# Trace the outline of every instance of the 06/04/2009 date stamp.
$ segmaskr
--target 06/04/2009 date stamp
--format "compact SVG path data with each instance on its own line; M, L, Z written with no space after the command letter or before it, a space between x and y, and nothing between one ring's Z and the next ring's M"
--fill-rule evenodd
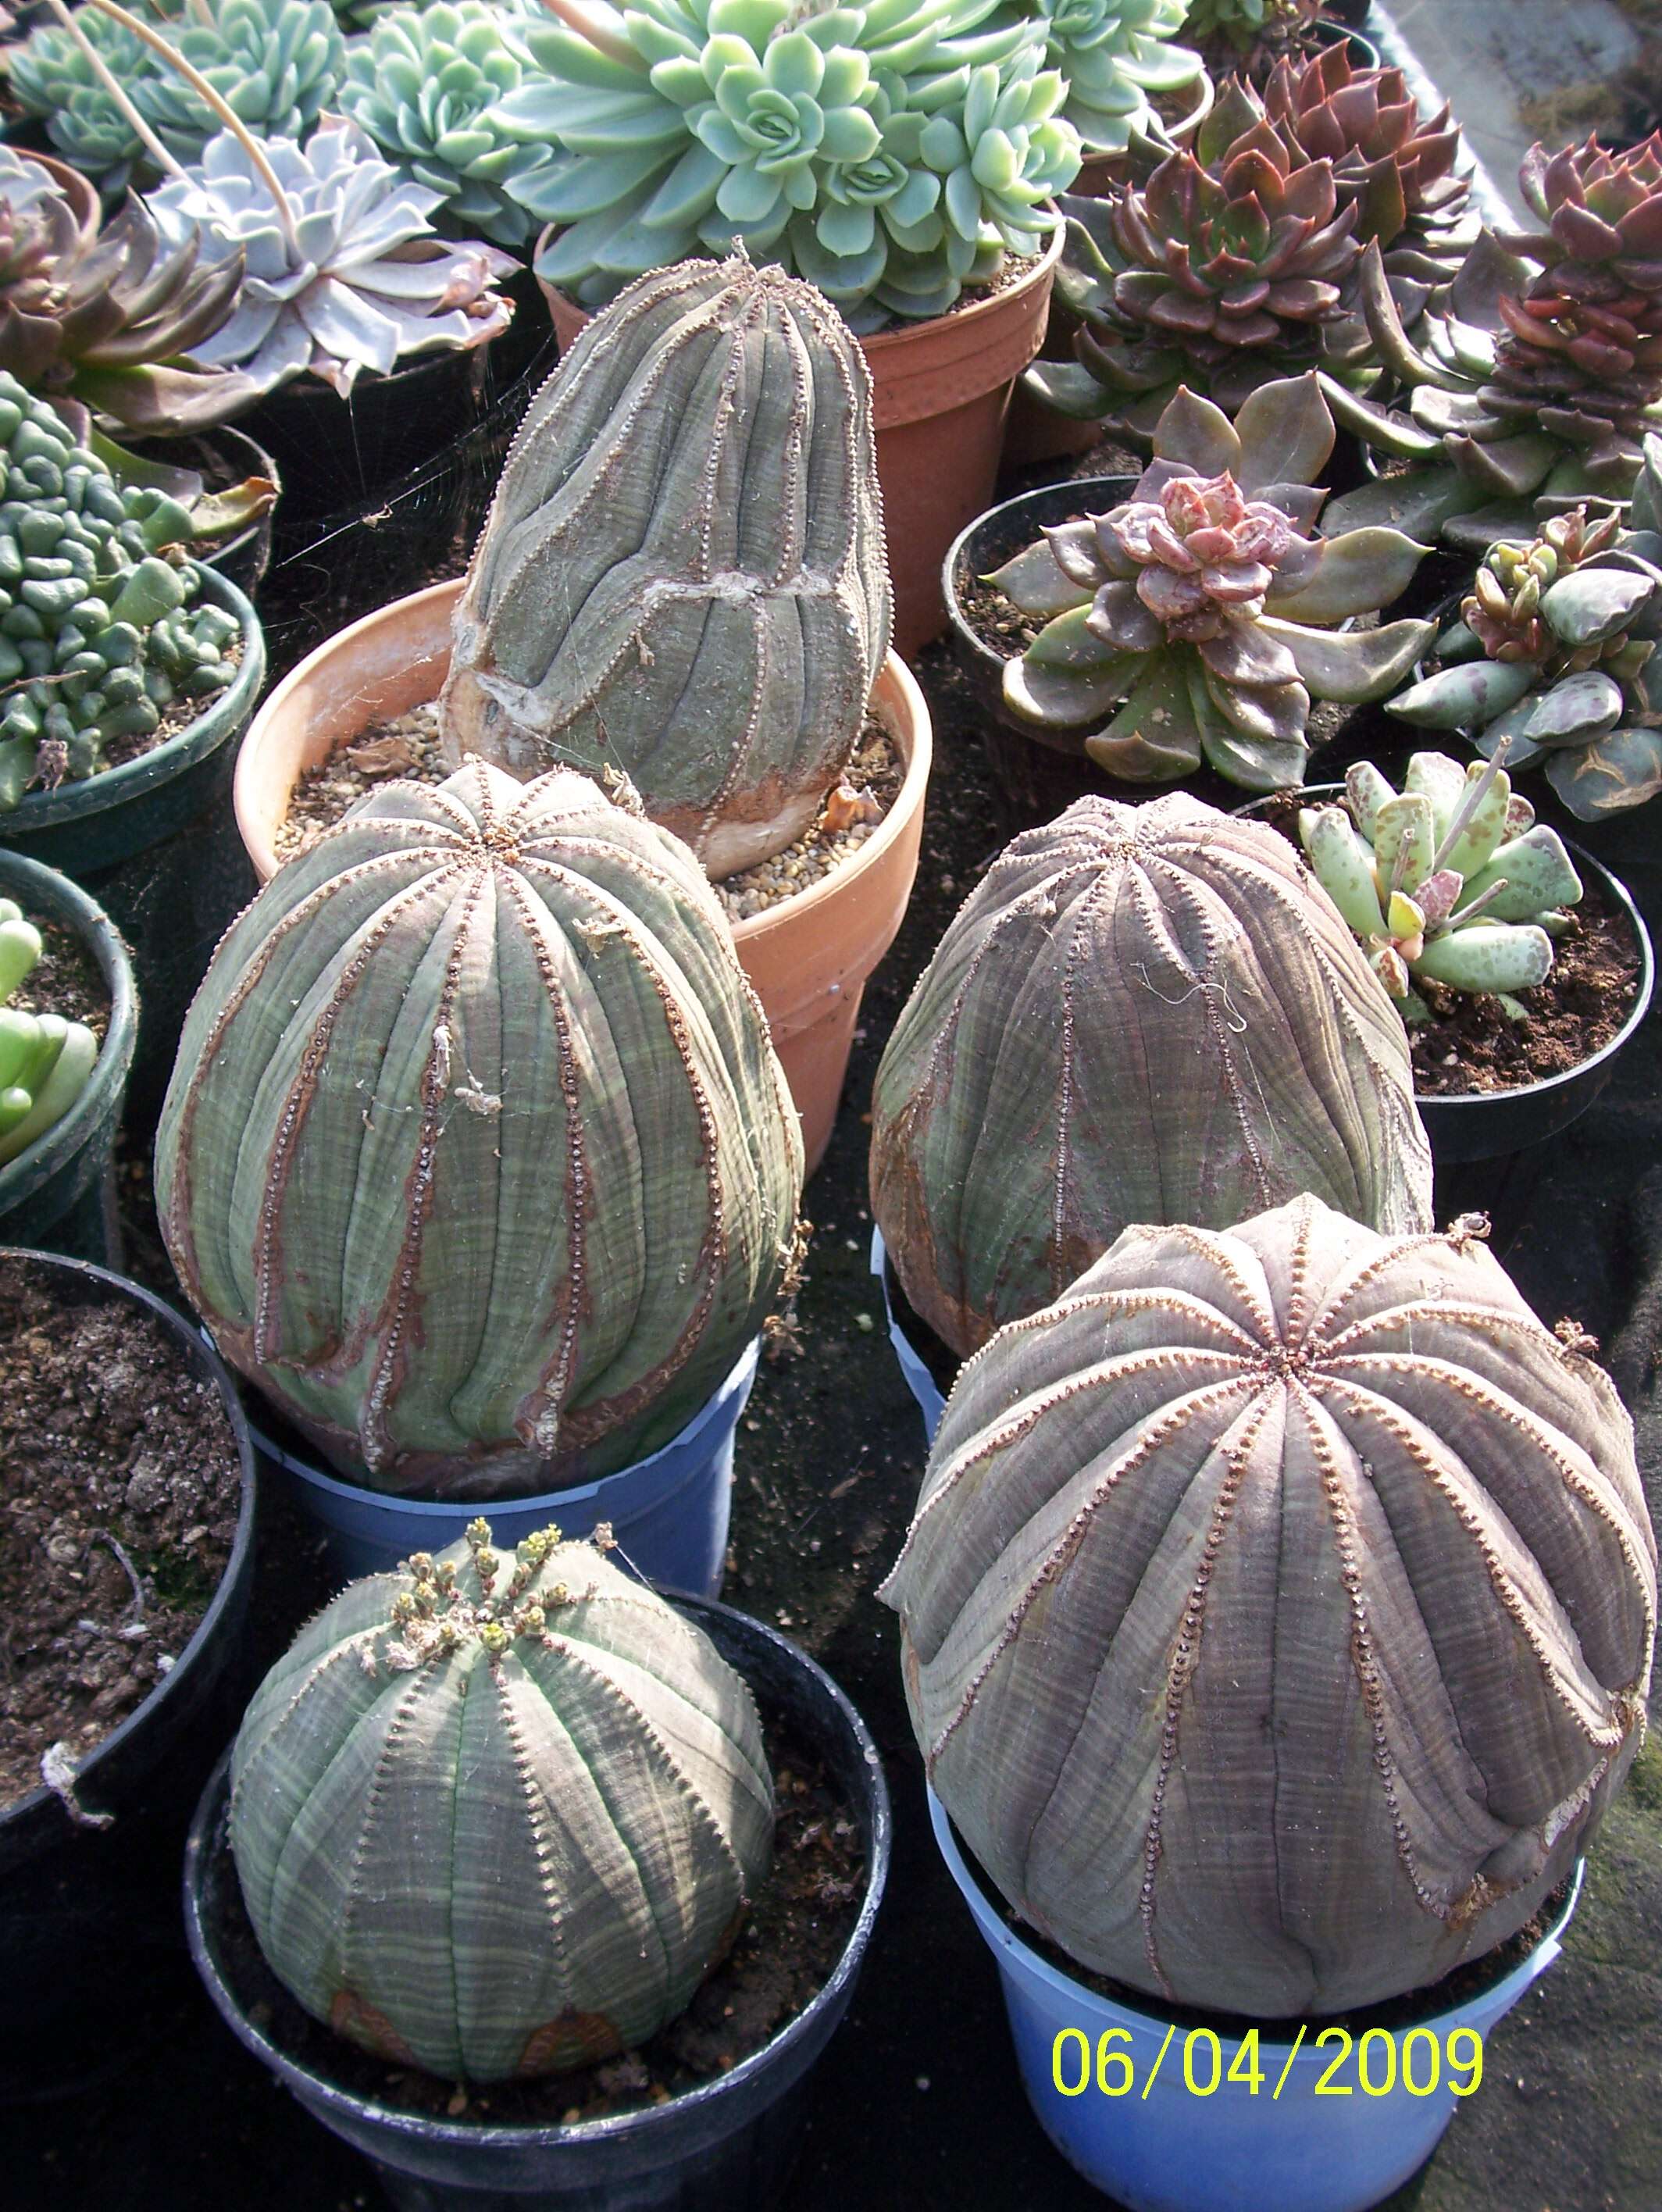
M1281 2097L1309 2031L1301 2024L1293 2043L1260 2044L1259 2032L1253 2028L1228 2051L1215 2030L1190 2029L1177 2049L1178 2030L1174 2023L1146 2072L1138 2076L1129 2030L1104 2029L1094 2045L1083 2029L1067 2027L1057 2032L1052 2044L1052 2081L1065 2098L1098 2094L1110 2098L1147 2097L1169 2062L1184 2090L1198 2099L1220 2094ZM1422 2025L1400 2033L1372 2027L1357 2038L1344 2027L1325 2027L1310 2038L1310 2051L1328 2057L1310 2092L1317 2096L1385 2096L1400 2090L1424 2098L1445 2089L1459 2099L1472 2096L1482 2084L1483 2065L1483 2037L1474 2029L1459 2027L1442 2036Z

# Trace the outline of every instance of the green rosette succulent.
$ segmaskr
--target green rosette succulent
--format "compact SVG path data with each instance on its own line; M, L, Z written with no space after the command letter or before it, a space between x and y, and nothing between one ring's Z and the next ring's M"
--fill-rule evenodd
M486 0L437 0L437 5L388 8L349 50L337 103L414 181L443 196L434 222L452 234L482 237L512 251L524 247L535 220L506 188L508 179L527 172L544 158L542 150L508 136L494 113L497 103L518 88L525 74L518 52L504 33L501 10Z
M1651 532L1623 536L1616 515L1593 523L1578 508L1548 520L1532 543L1496 544L1478 568L1459 617L1436 641L1437 670L1387 703L1387 710L1416 726L1465 732L1486 758L1504 749L1510 769L1541 763L1546 780L1575 816L1591 822L1645 803L1662 787L1662 567L1639 549L1662 544ZM1662 438L1649 441L1647 501L1662 472Z
M43 121L51 142L71 164L109 190L120 187L130 167L143 159L143 148L130 118L97 72L76 38L59 23L48 21L7 53L6 68L10 88L25 112ZM90 6L76 10L77 27L129 94L161 67L153 52L128 28Z
M815 283L861 329L889 316L925 317L945 312L967 284L992 276L1005 253L1032 254L1056 224L1047 203L1077 173L1078 137L1058 116L1067 89L1058 72L1045 69L1041 29L1029 20L981 29L998 0L898 0L803 15L786 0L649 0L617 19L559 4L562 23L515 26L528 65L525 83L499 105L497 120L548 156L511 186L531 215L558 228L537 272L589 307L604 304L636 275L743 241L753 259L774 261Z
M1424 752L1412 757L1401 793L1368 762L1355 763L1345 776L1346 805L1301 810L1299 836L1318 878L1360 940L1374 971L1410 1024L1426 1018L1428 1009L1412 983L1425 979L1460 992L1495 994L1515 1019L1527 1012L1513 994L1543 983L1553 965L1553 939L1568 926L1564 909L1580 900L1583 887L1562 842L1552 829L1536 823L1529 802L1513 794L1498 757L1465 767L1446 756Z
M1320 11L1320 0L1189 0L1184 26L1186 35L1212 50L1222 49L1247 61L1285 52L1315 21Z
M242 123L264 136L304 138L326 110L334 107L345 64L345 43L329 0L216 0L210 21L188 13L162 24L170 43L217 91ZM177 160L194 163L223 126L186 79L153 56L155 65L131 89L133 103Z
M1441 535L1480 554L1499 538L1531 535L1537 518L1582 504L1611 506L1631 496L1647 434L1662 427L1662 131L1623 154L1606 153L1594 138L1550 157L1539 144L1523 161L1519 185L1539 228L1522 234L1480 233L1450 287L1446 304L1410 337L1377 255L1371 248L1359 271L1360 297L1378 353L1410 396L1406 416L1340 392L1334 397L1346 425L1381 452L1420 465L1347 495L1342 507L1357 520L1395 521L1417 536Z
M1033 725L1082 734L1084 752L1106 772L1133 781L1172 781L1207 763L1230 781L1261 792L1302 782L1308 755L1306 725L1312 698L1360 703L1381 698L1406 674L1435 635L1433 623L1407 620L1350 632L1333 626L1389 604L1408 584L1426 550L1397 531L1376 527L1325 538L1313 531L1325 495L1311 485L1331 452L1335 428L1313 375L1261 386L1231 422L1216 405L1182 388L1154 429L1154 459L1127 501L1106 514L1055 527L990 578L1027 615L1050 618L1023 656L1005 665L1004 702Z
M16 1158L64 1116L83 1091L97 1060L100 1044L94 1032L84 1024L50 1013L34 1014L7 1003L38 963L44 949L42 936L15 901L0 896L0 1167Z
M1039 0L1031 12L1045 27L1046 64L1060 72L1069 88L1060 116L1076 130L1085 154L1124 153L1133 133L1158 127L1149 95L1176 92L1199 82L1204 72L1200 55L1174 42L1188 12L1184 0Z
M57 413L0 371L0 814L15 809L31 787L50 788L98 773L112 742L149 738L177 700L204 700L228 684L236 669L229 652L240 633L237 619L221 608L198 605L200 571L176 550L194 535L190 511L155 489L120 486L98 454L81 445Z
M564 1541L553 1526L499 1553L482 1518L451 1548L351 1583L303 1631L255 1692L233 1750L229 1842L251 1923L270 1966L311 2014L378 2057L451 2080L485 2082L560 2072L640 2045L678 2015L730 1946L773 1861L774 1790L750 1690L698 1626L609 1562L613 1539L604 1523L594 1542Z

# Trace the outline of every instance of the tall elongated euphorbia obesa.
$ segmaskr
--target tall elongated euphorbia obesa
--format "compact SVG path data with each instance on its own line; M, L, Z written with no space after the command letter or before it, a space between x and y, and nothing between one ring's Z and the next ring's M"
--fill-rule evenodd
M441 707L447 758L475 752L521 775L562 763L628 775L654 818L685 839L715 877L777 853L810 827L854 744L890 636L891 602L875 460L870 379L859 348L828 301L803 283L740 255L687 264L642 278L594 320L533 403L510 454L454 620L454 656Z
M1642 1739L1656 1612L1656 1555L1626 1413L1577 1335L1544 1328L1464 1219L1447 1237L1381 1237L1304 1195L1228 1233L1134 1225L1056 1306L1003 1331L963 1372L943 1414L911 1534L883 1593L901 1614L906 1692L934 1787L981 1865L1023 1917L1085 1966L1163 1998L1263 2019L1332 2013L1430 1983L1519 1930L1573 1867Z
M873 1103L871 1206L908 1298L956 1352L972 1352L1001 1324L1046 1305L1131 1222L1180 1219L1223 1228L1307 1188L1378 1229L1406 1232L1430 1226L1431 1166L1400 1019L1337 909L1277 832L1175 794L1136 807L1091 798L1010 843L955 919L898 1021L878 1073Z
M772 1781L751 1693L701 1630L585 1543L562 1542L553 1527L499 1554L481 1520L449 1551L354 1583L306 1628L267 1676L246 1715L234 1752L231 1843L248 1913L270 1966L309 2012L381 2057L477 2082L556 2072L640 2043L679 2014L729 1945L772 1860Z
M714 896L686 848L568 772L525 786L476 763L434 789L398 783L360 802L318 845L280 871L225 938L188 1018L155 1146L159 1213L180 1279L229 1359L264 1389L349 1476L379 1489L481 1497L537 1492L613 1470L662 1445L706 1402L774 1305L793 1243L803 1153L790 1095Z

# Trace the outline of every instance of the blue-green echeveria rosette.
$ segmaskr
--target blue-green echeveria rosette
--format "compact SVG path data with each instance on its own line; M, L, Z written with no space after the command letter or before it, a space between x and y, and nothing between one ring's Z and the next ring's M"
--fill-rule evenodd
M586 306L604 304L634 276L703 252L725 252L736 243L814 282L861 328L892 314L919 317L945 312L966 284L992 275L1005 252L1034 252L1057 221L1046 203L1077 173L1077 135L1058 115L1066 91L1030 23L978 33L988 0L836 9L798 17L784 0L652 0L622 16L602 48L561 26L526 24L515 30L528 61L525 82L495 112L503 128L553 152L511 186L531 212L557 228L537 271Z
M443 196L434 224L450 234L482 237L513 252L525 246L536 220L506 189L506 180L531 168L543 157L539 150L508 136L492 114L498 102L518 88L525 74L516 46L503 33L502 10L487 0L437 0L437 5L389 8L349 50L338 104L415 182Z
M245 125L264 135L303 138L334 103L345 63L345 43L329 0L216 0L211 19L203 21L189 11L159 26L180 54L197 70ZM221 126L220 119L184 77L154 55L150 70L130 88L134 104L175 157L186 163L197 161Z
M385 374L410 354L483 344L508 326L513 304L493 288L518 266L511 257L481 240L450 241L434 236L431 220L441 195L400 175L355 122L331 115L302 147L292 139L271 138L264 151L288 203L287 218L240 142L227 131L210 141L199 164L151 196L149 204L168 239L200 233L204 259L243 250L246 269L237 309L192 356L204 366L237 368L264 392L309 371L345 395L365 369Z
M143 149L136 132L75 38L60 24L48 20L6 55L6 82L25 113L42 120L52 146L77 168L110 190L118 190ZM161 66L151 51L125 27L93 8L78 10L78 28L130 94Z
M1204 71L1200 55L1175 41L1188 13L1185 0L1038 0L1030 12L1046 27L1046 61L1065 78L1068 88L1060 116L1077 131L1086 154L1124 153L1133 132L1148 127L1154 119L1149 95L1174 93L1198 83Z
M1398 531L1374 526L1324 539L1313 528L1325 494L1312 485L1332 449L1334 426L1313 374L1260 386L1234 421L1184 386L1163 412L1154 433L1154 459L1129 499L1108 513L1055 527L990 578L1022 612L1046 621L1024 656L1005 664L1004 702L1023 721L1077 734L1088 757L1107 774L1141 783L1174 781L1207 764L1228 780L1258 792L1291 787L1305 781L1312 698L1357 704L1381 698L1408 673L1435 635L1431 622L1398 621L1364 630L1337 626L1389 605L1409 583L1427 550Z

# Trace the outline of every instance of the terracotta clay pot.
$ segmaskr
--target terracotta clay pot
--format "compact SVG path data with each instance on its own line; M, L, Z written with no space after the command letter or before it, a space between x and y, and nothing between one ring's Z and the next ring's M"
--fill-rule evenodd
M1016 380L1038 354L1044 341L1054 273L1063 248L1061 228L1022 280L937 319L895 327L859 341L872 374L877 459L895 602L894 650L908 659L941 632L946 619L939 584L942 560L961 528L992 501L1004 447L1006 419ZM588 313L556 288L543 284L562 355L590 319ZM552 226L537 242L539 258L549 243Z
M926 702L911 674L892 652L879 673L870 701L906 764L902 787L886 817L849 861L787 901L733 925L738 956L760 998L802 1122L807 1170L819 1164L832 1132L864 988L898 931L916 872L932 734ZM300 776L366 726L437 698L449 665L452 611L464 583L454 579L397 601L337 634L303 659L270 695L248 731L237 762L234 799L239 831L263 883L278 866L274 840Z

